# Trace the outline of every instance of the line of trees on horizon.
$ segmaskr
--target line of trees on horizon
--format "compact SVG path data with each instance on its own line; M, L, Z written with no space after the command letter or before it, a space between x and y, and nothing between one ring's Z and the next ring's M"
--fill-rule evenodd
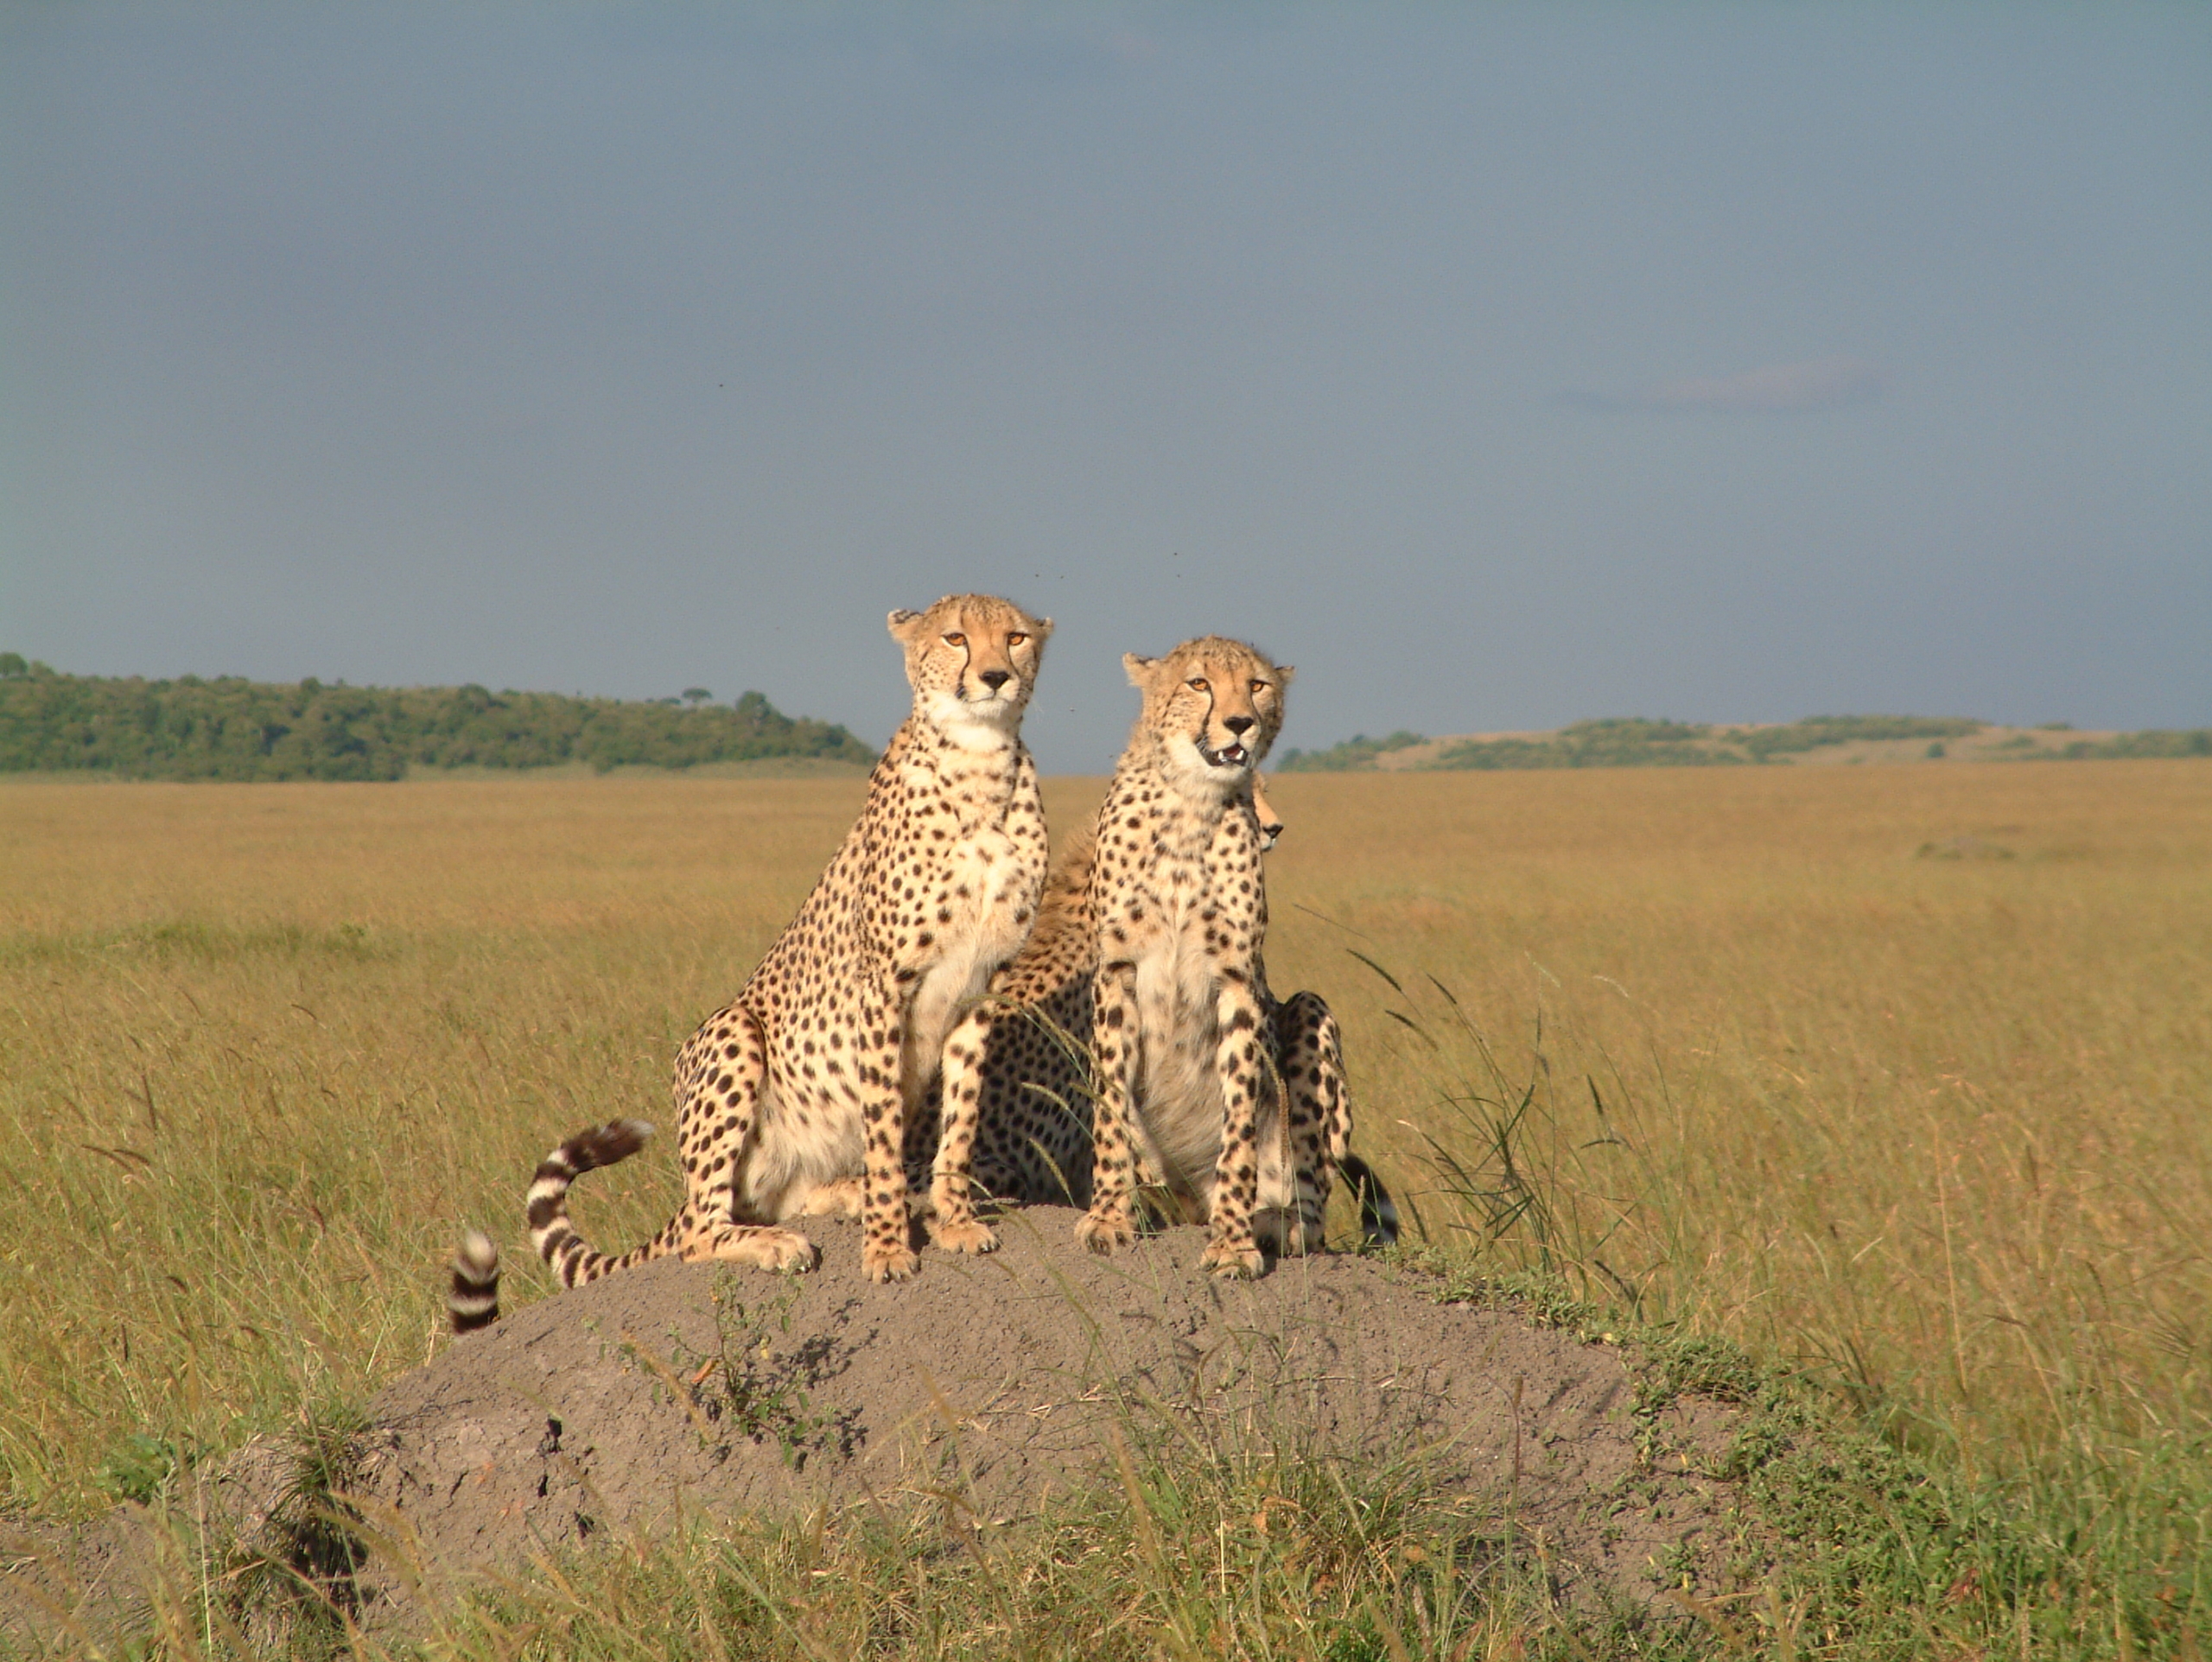
M1942 755L1943 741L1980 733L1990 724L1966 717L1815 716L1795 722L1742 728L1629 717L1582 721L1547 734L1458 741L1417 762L1422 771L1504 771L1587 767L1758 765L1857 740L1930 740L1930 756ZM2084 739L2018 753L2019 759L2089 759L2212 756L2212 729L2136 732L2099 739ZM1374 771L1382 755L1432 743L1422 734L1402 729L1379 739L1361 735L1320 752L1288 751L1275 765L1281 772Z
M625 764L671 768L775 758L812 758L868 764L876 753L840 725L783 715L761 692L747 692L732 705L715 705L707 688L690 688L680 697L636 701L464 687L374 688L320 682L264 683L234 676L162 679L67 676L15 652L0 653L0 771L104 772L126 777L191 781L397 780L415 767L531 768L582 763L602 772Z

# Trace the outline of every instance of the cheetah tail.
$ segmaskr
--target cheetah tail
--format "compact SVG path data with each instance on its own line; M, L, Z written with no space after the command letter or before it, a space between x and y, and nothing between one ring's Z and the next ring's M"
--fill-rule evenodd
M1347 1151L1339 1160L1339 1173L1357 1201L1363 1242L1368 1246L1386 1246L1395 1243L1400 1235L1400 1219L1395 1202L1382 1182L1362 1158Z
M499 1316L499 1254L496 1242L480 1230L466 1230L451 1265L451 1284L447 1300L452 1331L456 1335L474 1332L495 1322Z
M571 1226L567 1213L567 1194L575 1179L588 1171L620 1162L637 1151L654 1130L648 1122L625 1119L577 1133L549 1153L539 1165L527 1195L527 1217L533 1245L566 1288L594 1278L614 1263L593 1249Z

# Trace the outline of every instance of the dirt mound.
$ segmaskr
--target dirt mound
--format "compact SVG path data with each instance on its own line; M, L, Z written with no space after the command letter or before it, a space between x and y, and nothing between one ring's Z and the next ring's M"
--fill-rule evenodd
M1571 1595L1605 1589L1640 1602L1656 1595L1654 1569L1685 1547L1699 1560L1719 1550L1730 1486L1698 1475L1733 1437L1733 1411L1692 1398L1640 1421L1621 1353L1496 1310L1437 1303L1433 1283L1373 1260L1340 1255L1282 1261L1258 1282L1222 1283L1198 1272L1201 1231L1170 1229L1110 1259L1091 1256L1072 1240L1073 1211L1037 1207L1002 1222L1002 1250L980 1260L928 1253L916 1281L878 1287L860 1278L858 1226L810 1220L824 1266L801 1278L662 1261L536 1304L452 1346L376 1398L351 1484L377 1545L356 1583L375 1605L488 1570L515 1570L547 1549L655 1534L690 1507L715 1513L843 1504L951 1506L978 1522L1017 1524L1067 1487L1098 1482L1116 1433L1141 1446L1281 1449L1358 1458L1422 1449L1441 1481L1510 1513ZM250 1520L270 1507L235 1480L227 1508Z
M1201 1232L1170 1230L1110 1260L1090 1255L1072 1240L1073 1212L1039 1207L1007 1222L1002 1250L980 1260L929 1254L918 1280L885 1288L860 1278L857 1226L815 1226L824 1267L798 1279L662 1262L528 1308L397 1382L378 1398L359 1491L429 1565L513 1565L542 1545L654 1532L689 1505L716 1511L956 1496L982 1520L1017 1521L1066 1486L1094 1481L1116 1424L1134 1437L1172 1417L1213 1441L1291 1440L1311 1452L1368 1456L1429 1448L1447 1481L1510 1504L1576 1576L1648 1594L1652 1563L1703 1532L1726 1507L1725 1486L1688 1475L1679 1456L1643 1472L1630 1386L1619 1353L1495 1310L1440 1304L1422 1284L1370 1260L1338 1256L1285 1261L1259 1282L1222 1284L1197 1272ZM1656 1446L1717 1455L1734 1428L1719 1405L1691 1401L1663 1414Z

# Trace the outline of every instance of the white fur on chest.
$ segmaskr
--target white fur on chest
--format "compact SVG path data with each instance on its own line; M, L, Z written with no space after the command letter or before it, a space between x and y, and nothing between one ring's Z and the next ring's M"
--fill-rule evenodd
M970 724L950 733L955 749L937 753L936 769L918 780L954 817L956 827L950 842L936 845L921 891L933 900L925 927L931 940L920 956L906 1021L901 1069L902 1090L911 1108L940 1065L943 1044L951 1027L982 993L991 974L1020 949L1045 876L1042 836L1023 845L1007 828L1012 817L1037 809L1023 798L1017 752L1011 744L987 744L989 730Z
M1222 983L1219 958L1207 947L1205 912L1210 899L1217 912L1228 897L1206 894L1205 856L1218 825L1199 822L1184 837L1166 839L1147 876L1151 927L1135 961L1135 993L1140 1034L1141 1077L1135 1082L1138 1126L1156 1165L1174 1191L1209 1202L1222 1143L1224 1108L1218 1067Z
M1014 920L1032 910L1041 872L1027 870L1016 843L1001 830L978 831L956 846L945 866L952 920L942 923L932 913L932 958L915 985L906 1021L900 1081L911 1108L938 1068L944 1040L955 1021L980 997L991 974L1019 949L1027 925Z
M1219 980L1188 935L1164 931L1158 942L1163 949L1140 958L1136 967L1136 996L1141 1037L1141 1077L1135 1084L1139 1123L1159 1169L1174 1190L1208 1198L1222 1142L1224 1109L1217 1067Z

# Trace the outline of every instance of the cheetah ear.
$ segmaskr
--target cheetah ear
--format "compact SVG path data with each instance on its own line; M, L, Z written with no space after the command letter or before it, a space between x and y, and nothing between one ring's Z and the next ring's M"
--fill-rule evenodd
M889 612L887 621L888 631L893 638L903 643L910 642L913 637L915 625L924 614L907 609L894 609Z
M1296 672L1294 666L1285 664L1276 666L1274 673L1279 690L1286 688L1294 681Z
M1125 670L1131 684L1141 690L1147 688L1153 679L1153 673L1157 668L1159 660L1142 657L1135 654L1125 654L1122 660Z
M1050 638L1054 626L1053 620L1049 618L1033 619L1032 631L1039 644Z

